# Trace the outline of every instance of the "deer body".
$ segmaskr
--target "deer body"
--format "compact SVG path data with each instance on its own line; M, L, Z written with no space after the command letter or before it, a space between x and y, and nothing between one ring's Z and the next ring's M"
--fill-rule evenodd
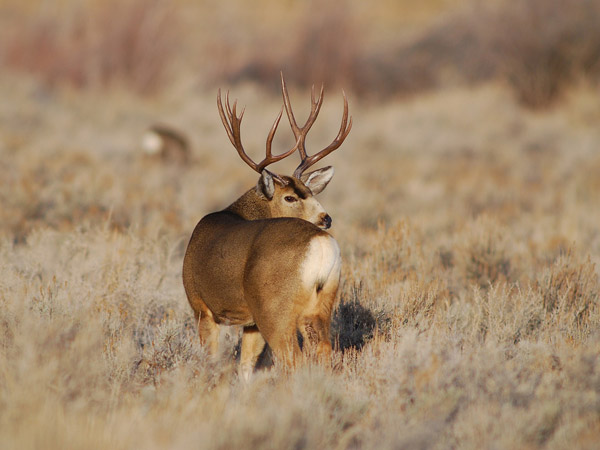
M216 324L252 326L260 322L264 298L269 299L270 306L278 312L271 319L276 322L291 309L295 300L307 291L319 291L338 266L339 250L335 241L330 235L307 222L298 219L284 218L253 221L247 221L227 212L209 215L199 223L193 236L194 241L187 251L189 264L191 302L194 309L201 311L200 299L209 308ZM288 233L283 239L274 240L270 234L274 231ZM295 282L286 284L279 283L284 277ZM317 251L326 255L319 258Z
M305 174L297 172L294 177L280 176L271 173L263 168L257 184L224 210L207 215L197 225L188 244L183 266L183 281L188 299L197 320L200 339L212 354L216 354L219 325L243 325L241 356L241 371L245 379L249 377L266 342L271 348L276 358L289 365L293 364L300 352L297 336L298 329L304 338L304 345L315 350L318 355L326 356L332 351L329 339L329 327L340 278L341 260L339 247L334 238L326 231L331 225L331 219L314 196L324 189L333 176L333 167L328 167ZM231 140L239 151L239 120L235 113L235 103L232 112L227 101L228 122L222 117ZM274 136L275 124L267 142L267 163L272 162L269 140ZM286 154L292 154L304 140L297 137L297 144ZM285 100L287 93L283 84Z

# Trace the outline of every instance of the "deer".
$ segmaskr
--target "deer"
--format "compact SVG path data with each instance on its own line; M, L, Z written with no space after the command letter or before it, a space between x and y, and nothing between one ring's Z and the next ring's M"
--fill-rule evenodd
M182 131L178 130L171 126L160 123L152 125L142 136L141 144L144 154L155 159L159 159L167 163L187 164L190 159L190 147L188 139Z
M220 88L217 94L217 105L220 117L229 139L243 161L260 175L257 184L223 210L206 215L197 224L190 238L183 261L183 285L197 324L200 341L211 356L217 356L220 325L242 325L242 333L239 371L243 379L249 380L266 343L271 349L276 361L289 368L295 366L303 353L316 355L319 360L327 359L332 351L329 334L332 311L336 300L341 270L341 257L339 245L328 230L333 221L314 196L325 190L334 173L332 165L306 173L309 168L341 146L352 128L352 117L348 118L348 101L343 91L344 108L339 132L330 145L311 155L306 154L306 137L318 115L323 101L324 85L316 98L313 84L311 95L311 112L302 128L296 123L283 73L281 79L283 105L267 136L265 158L256 164L243 148L240 131L245 108L237 115L237 100L230 106L228 91L223 106ZM295 139L295 145L279 155L273 155L271 147L284 107ZM266 169L270 165L290 156L298 150L301 161L291 176L277 174ZM301 332L303 346L301 351L298 340L297 332Z

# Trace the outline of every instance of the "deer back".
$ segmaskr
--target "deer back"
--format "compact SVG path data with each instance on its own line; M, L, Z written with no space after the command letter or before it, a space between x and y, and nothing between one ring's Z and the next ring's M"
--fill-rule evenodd
M248 191L225 210L207 215L197 225L190 240L184 260L184 285L208 306L218 322L233 324L250 324L254 322L252 310L246 299L258 297L247 295L248 290L262 288L270 298L286 294L291 299L308 283L304 268L314 265L304 261L310 257L311 242L316 238L330 238L329 234L315 224L329 227L331 220L317 200L313 197L311 189L301 181L284 177L285 184L273 183L269 192L268 174L263 174L255 188ZM332 168L318 170L319 176L311 176L308 184L316 190L323 189L332 176ZM329 264L336 259L331 255ZM335 248L328 253L336 254Z

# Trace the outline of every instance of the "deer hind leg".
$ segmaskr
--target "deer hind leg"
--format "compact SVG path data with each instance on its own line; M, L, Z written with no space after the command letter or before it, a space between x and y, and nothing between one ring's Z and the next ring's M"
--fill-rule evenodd
M324 362L329 360L332 350L330 339L330 329L331 313L337 290L337 285L335 290L328 292L321 292L313 294L316 298L316 302L311 302L314 306L304 311L299 319L298 326L303 338L304 346L303 350L307 355L311 356L316 354L317 359Z
M198 328L199 339L203 347L205 347L208 353L212 357L216 357L218 353L219 330L219 326L215 321L212 313L201 300L197 299L196 298L194 312Z
M303 337L304 345L309 355L316 353L317 358L322 361L328 361L332 351L330 339L330 327L332 311L336 300L339 283L339 269L335 268L338 270L333 270L322 286L316 286L305 309L302 312L299 318L298 327Z
M295 317L290 317L283 314L277 317L268 315L266 316L260 316L260 322L256 316L258 328L264 339L268 344L272 351L276 361L289 368L293 367L299 359L301 353L297 337Z
M329 337L329 322L328 318L316 316L303 316L299 322L299 328L303 338L303 351L309 356L316 355L319 360L326 361L330 356L332 349Z
M329 334L332 310L336 299L340 279L341 261L339 247L332 237L319 237L312 241L304 263L304 285L306 289L306 301L302 303L297 325L303 337L305 346L309 355L315 353L318 358L323 361L328 360L332 350Z
M242 338L240 362L240 374L243 379L247 381L250 379L257 361L265 346L265 340L256 326L252 326L248 327L244 327Z
M293 368L299 361L301 354L295 327L293 332L271 337L271 339L267 341L273 352L277 361L287 368Z

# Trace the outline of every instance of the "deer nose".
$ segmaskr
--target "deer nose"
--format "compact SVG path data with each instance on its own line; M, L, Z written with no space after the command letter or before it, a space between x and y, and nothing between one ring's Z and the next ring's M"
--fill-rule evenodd
M325 214L322 218L323 229L328 229L331 227L332 219L328 214Z

